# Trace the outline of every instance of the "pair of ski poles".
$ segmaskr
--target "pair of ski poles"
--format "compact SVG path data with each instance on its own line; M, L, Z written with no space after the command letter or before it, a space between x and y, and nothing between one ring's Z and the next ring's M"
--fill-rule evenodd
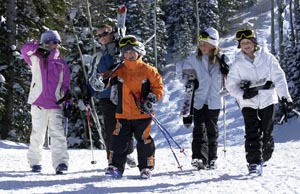
M182 170L182 166L179 161L171 145L171 143L170 141L171 139L180 150L180 153L183 153L186 157L186 153L185 153L183 148L177 143L168 131L161 123L151 112L152 111L147 111L147 112L151 118L155 123L158 127L164 136L168 143L170 149L175 159L179 169Z

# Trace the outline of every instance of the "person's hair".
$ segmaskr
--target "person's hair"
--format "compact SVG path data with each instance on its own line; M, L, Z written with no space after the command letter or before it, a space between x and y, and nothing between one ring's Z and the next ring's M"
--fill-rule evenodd
M108 32L112 32L113 30L112 26L107 24L104 24L100 25L101 26L97 29L103 28L107 28L108 30Z
M217 57L216 57L220 51L220 48L218 48L214 47L213 52L210 53L209 57L209 61L211 64L215 64L217 59ZM203 53L201 51L199 45L197 48L197 57L200 59L202 59Z

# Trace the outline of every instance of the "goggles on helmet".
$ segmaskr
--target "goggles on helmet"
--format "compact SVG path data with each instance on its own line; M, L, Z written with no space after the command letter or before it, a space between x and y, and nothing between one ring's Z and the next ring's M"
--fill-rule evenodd
M138 40L133 36L129 36L122 38L119 42L119 46L122 47L123 47L129 44L132 45L138 45Z
M247 29L243 29L236 32L236 40L238 41L242 39L243 37L246 38L251 38L255 37L254 31L248 28Z
M204 31L202 32L201 32L198 38L198 41L205 40L205 41L209 41L210 39L215 40L217 39L210 37L208 33Z

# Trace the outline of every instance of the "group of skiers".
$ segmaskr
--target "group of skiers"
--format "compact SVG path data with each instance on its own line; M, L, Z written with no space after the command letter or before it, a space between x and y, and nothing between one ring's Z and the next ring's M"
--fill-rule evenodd
M242 29L236 32L236 39L240 49L231 65L219 47L219 34L216 29L209 27L199 34L197 51L182 61L181 66L182 72L187 69L193 69L196 75L187 75L196 83L194 94L192 111L194 124L192 146L192 166L198 169L216 169L218 141L218 118L223 105L223 95L219 92L226 88L231 96L236 98L243 115L245 123L245 148L248 165L249 173L261 174L263 164L271 158L274 147L274 140L272 135L275 111L275 105L279 99L287 104L287 108L291 110L293 105L284 73L275 57L266 50L259 47L254 31L250 28ZM99 51L92 57L87 83L90 95L99 98L98 106L103 114L104 122L104 135L108 164L105 174L114 178L121 178L124 172L126 160L131 167L137 166L130 155L135 148L133 136L136 141L138 165L141 179L149 179L155 164L155 146L154 141L150 134L151 118L153 104L163 97L163 85L162 78L157 69L143 62L142 58L146 53L144 46L135 36L130 35L120 38L116 37L113 27L105 24L99 27L96 34L101 47ZM40 42L34 41L26 43L21 49L22 54L32 71L32 78L28 100L31 105L32 129L27 157L32 172L40 172L42 168L42 148L47 127L51 138L52 163L57 175L67 171L69 156L67 150L67 143L63 125L63 116L68 113L71 99L70 78L70 72L67 63L61 58L59 50L61 42L61 38L57 31L49 30L42 33ZM266 87L258 90L250 85L261 79L266 79L273 87Z

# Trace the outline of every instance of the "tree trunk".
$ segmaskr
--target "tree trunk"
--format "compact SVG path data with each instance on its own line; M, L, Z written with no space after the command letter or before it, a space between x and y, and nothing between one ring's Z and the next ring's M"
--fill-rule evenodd
M2 122L3 129L1 129L1 139L6 139L8 136L9 131L12 129L12 125L13 105L13 79L14 75L13 74L13 70L14 66L13 65L14 57L12 56L12 52L10 52L10 48L12 45L16 45L16 25L14 19L15 21L16 13L16 4L15 0L9 0L11 1L6 1L6 5L7 27L7 33L8 45L4 45L7 49L7 63L8 67L4 74L5 77L7 82L6 89L7 87L7 92L4 98L5 100L5 113L3 117L1 122Z
M294 27L293 14L293 4L292 2L294 1L290 0L289 7L290 16L289 14L290 18L290 26L291 30L290 33L292 45L292 47L295 47L295 40L296 42L295 37Z
M274 19L275 21L274 12L274 0L271 0L271 53L275 55L275 24Z
M283 45L283 19L282 15L284 10L283 0L277 0L278 10L278 29L279 35L278 33L279 43L278 41L279 47L279 55L280 57L283 53L284 48Z

